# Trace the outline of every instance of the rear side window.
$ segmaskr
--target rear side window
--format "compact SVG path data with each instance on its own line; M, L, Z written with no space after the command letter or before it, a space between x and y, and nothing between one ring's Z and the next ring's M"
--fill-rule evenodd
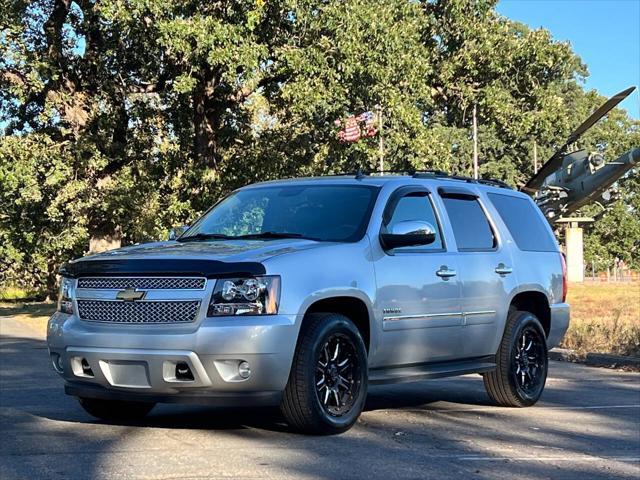
M499 194L489 193L488 196L490 200L495 207L507 227L519 249L525 251L547 251L556 252L557 248L554 240L550 234L544 221L536 210L535 205L527 199L504 195Z
M496 247L497 243L490 225L483 210L475 197L467 196L443 196L443 202L450 220L458 248L458 250L464 251L477 250L490 250Z

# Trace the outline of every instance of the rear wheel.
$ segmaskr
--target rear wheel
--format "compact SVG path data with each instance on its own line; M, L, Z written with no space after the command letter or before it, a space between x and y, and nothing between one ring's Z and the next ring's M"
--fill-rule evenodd
M512 311L509 316L506 329L496 357L497 369L483 375L486 390L491 399L502 406L515 407L523 407L530 406L536 403L544 390L548 368L548 357L546 339L544 331L536 316L529 312L519 311Z
M288 383L284 393L281 409L289 425L302 432L317 434L333 434L345 432L355 423L363 408L367 391L367 358L364 343L358 330L348 318L342 315L330 314L312 314L306 320L301 332Z
M108 400L79 397L78 399L80 404L85 411L91 415L97 418L109 421L129 421L138 420L146 416L154 407L156 403L122 401L116 400Z

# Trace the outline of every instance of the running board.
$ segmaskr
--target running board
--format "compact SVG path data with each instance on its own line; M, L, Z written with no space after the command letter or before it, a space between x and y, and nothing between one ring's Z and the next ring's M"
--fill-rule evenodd
M463 375L473 373L482 373L491 371L495 369L496 365L492 357L484 357L479 359L462 360L447 362L428 363L404 367L397 367L374 369L369 369L369 384L374 385L412 382L421 380Z

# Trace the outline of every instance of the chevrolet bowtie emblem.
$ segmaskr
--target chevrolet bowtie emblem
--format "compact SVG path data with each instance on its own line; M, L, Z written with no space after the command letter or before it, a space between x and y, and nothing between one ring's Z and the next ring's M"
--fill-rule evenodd
M133 288L127 288L118 292L116 296L116 299L127 301L132 301L141 300L146 296L146 291L138 291Z

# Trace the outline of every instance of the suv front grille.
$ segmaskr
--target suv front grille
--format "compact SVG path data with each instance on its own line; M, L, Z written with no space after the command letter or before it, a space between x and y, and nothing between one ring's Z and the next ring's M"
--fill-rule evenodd
M162 277L116 277L112 278L106 277L88 277L79 279L77 288L86 289L117 289L119 290L129 288L147 290L163 289L182 290L186 289L193 290L200 290L204 289L206 283L206 279L202 278Z
M84 320L103 322L137 324L176 323L184 323L195 322L201 301L141 301L133 302L93 300L78 300L79 317Z

